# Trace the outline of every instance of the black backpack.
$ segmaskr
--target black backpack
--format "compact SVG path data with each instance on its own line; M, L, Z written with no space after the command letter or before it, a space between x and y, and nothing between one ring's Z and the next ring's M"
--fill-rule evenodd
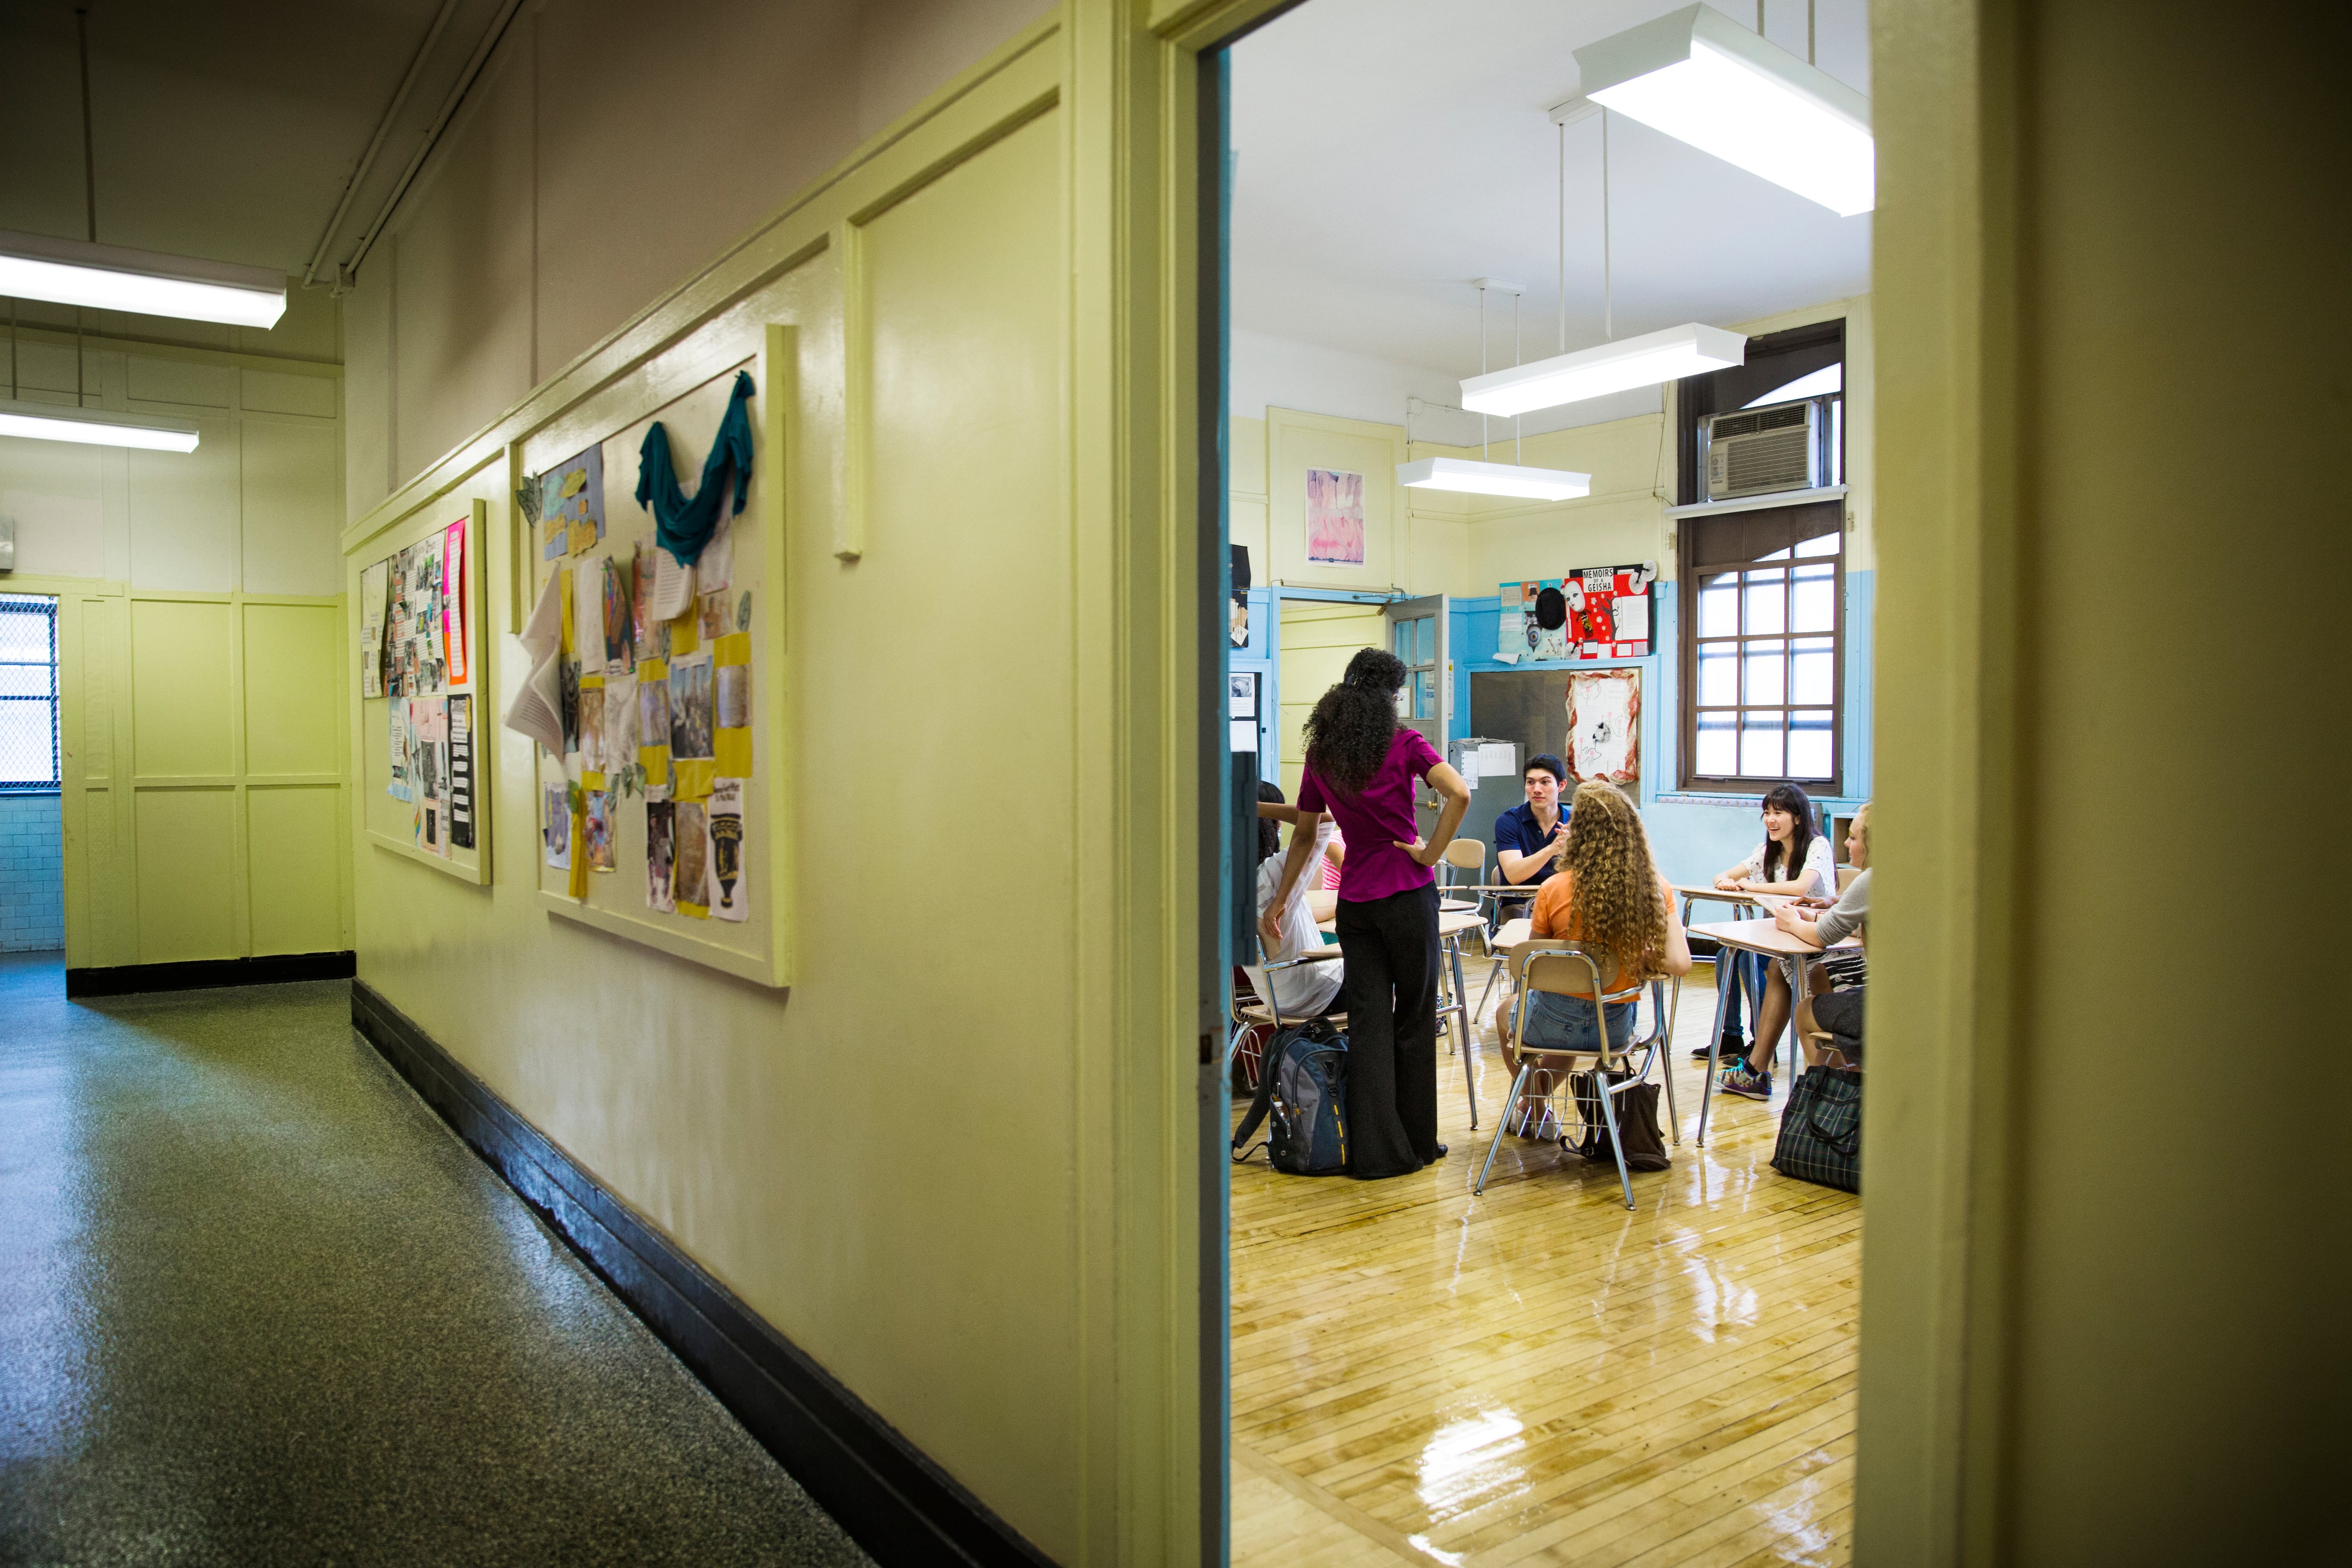
M1278 1034L1264 1056L1257 1091L1231 1143L1237 1163L1255 1151L1246 1147L1250 1136L1271 1116L1267 1143L1273 1168L1290 1174L1307 1175L1340 1174L1347 1166L1345 1094L1348 1038L1324 1019L1312 1019Z

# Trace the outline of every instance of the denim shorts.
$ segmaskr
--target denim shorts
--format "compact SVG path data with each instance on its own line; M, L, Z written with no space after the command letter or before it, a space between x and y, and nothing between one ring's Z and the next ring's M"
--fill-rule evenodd
M1529 996L1524 1045L1566 1051L1597 1051L1600 1047L1593 1003L1584 998L1538 991ZM1607 1022L1611 1049L1622 1051L1633 1037L1638 1016L1638 999L1607 1005Z

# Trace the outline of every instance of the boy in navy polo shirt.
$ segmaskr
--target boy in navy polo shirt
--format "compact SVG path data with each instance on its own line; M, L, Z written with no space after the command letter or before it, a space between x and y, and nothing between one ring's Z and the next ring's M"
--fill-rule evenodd
M1528 899L1507 899L1500 909L1501 917L1507 920L1527 914L1534 892L1554 874L1558 839L1567 831L1558 798L1566 766L1556 754L1540 753L1529 758L1522 773L1527 803L1502 813L1496 821L1493 837L1501 880L1526 889Z

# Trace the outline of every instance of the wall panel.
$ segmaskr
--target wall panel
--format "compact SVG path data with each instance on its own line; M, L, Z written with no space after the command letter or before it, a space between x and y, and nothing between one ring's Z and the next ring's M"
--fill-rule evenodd
M149 963L221 959L240 956L239 836L235 789L225 787L142 789L138 795L136 811L136 848L141 872L137 900L139 963Z
M136 773L141 779L228 775L236 771L235 616L227 600L133 597L131 603Z
M342 657L342 618L340 605L310 603L247 603L241 605L245 637L245 674L241 706L246 744L246 771L255 775L333 773L339 765L337 711L349 663Z
M348 944L343 933L344 880L342 866L344 789L339 784L251 786L245 790L247 873L249 888L250 952L255 954L299 953L344 951Z

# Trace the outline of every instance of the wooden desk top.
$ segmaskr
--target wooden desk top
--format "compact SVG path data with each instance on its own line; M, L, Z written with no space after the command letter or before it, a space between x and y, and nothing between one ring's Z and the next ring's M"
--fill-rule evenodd
M1759 904L1758 896L1750 893L1720 889L1710 886L1673 884L1674 892L1686 899L1714 900L1753 907Z
M1699 922L1685 928L1690 935L1708 938L1723 945L1771 956L1818 956L1824 952L1860 947L1858 940L1849 937L1826 950L1803 942L1780 929L1772 919L1720 922Z
M1475 914L1440 910L1438 926L1441 941L1472 930L1485 927L1485 921ZM1336 929L1336 919L1318 922L1318 930L1328 932L1334 932Z

